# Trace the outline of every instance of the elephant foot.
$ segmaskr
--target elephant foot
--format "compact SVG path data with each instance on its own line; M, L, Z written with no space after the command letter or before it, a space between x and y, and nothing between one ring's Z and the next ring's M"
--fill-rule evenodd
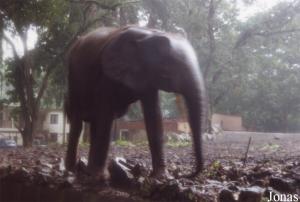
M89 175L93 177L95 181L103 182L111 180L110 179L110 174L107 168L105 167L106 168L102 168L90 167L90 165L87 169L87 170L89 174Z
M174 179L174 177L169 173L167 169L163 168L159 169L157 169L153 171L152 172L150 176L151 177L158 179L168 179L166 180Z
M97 181L105 181L103 182L110 180L110 174L108 170L109 169L104 168L106 169L102 169L96 173L95 178Z
M89 186L96 190L102 189L107 187L109 186L109 182L110 176L107 170L105 169L98 169L89 167L85 167L82 171L81 169L80 175L78 172L77 174L80 179L80 181L84 184Z

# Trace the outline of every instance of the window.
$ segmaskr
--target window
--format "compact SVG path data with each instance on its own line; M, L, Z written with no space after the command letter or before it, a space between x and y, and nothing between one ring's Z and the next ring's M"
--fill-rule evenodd
M58 114L51 114L50 117L50 124L58 124Z

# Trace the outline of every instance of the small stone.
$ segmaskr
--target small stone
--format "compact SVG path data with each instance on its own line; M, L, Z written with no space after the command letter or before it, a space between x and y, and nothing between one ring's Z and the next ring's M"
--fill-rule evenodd
M114 185L123 186L131 186L133 181L133 176L130 172L129 169L119 162L121 160L118 158L116 158L110 162L109 167L109 171L111 176L111 180ZM122 159L122 161L127 161L124 159Z

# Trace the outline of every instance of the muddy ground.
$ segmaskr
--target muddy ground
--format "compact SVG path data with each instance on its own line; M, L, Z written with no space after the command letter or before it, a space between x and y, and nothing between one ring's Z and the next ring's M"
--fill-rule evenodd
M165 148L167 167L170 173L176 179L156 179L148 178L151 166L149 150L146 144L136 145L129 144L125 145L112 144L109 160L117 157L124 157L121 161L122 166L117 163L111 173L121 179L119 187L119 182L100 186L90 183L89 176L84 175L84 164L88 150L88 146L81 146L79 153L83 158L76 173L71 173L64 170L63 161L65 147L60 146L40 147L34 147L30 149L2 149L0 153L0 201L127 201L224 201L229 202L240 201L247 202L266 201L270 194L300 194L300 166L299 162L300 150L300 134L251 133L247 132L226 132L212 141L204 140L204 148L206 164L206 168L202 174L195 178L191 179L182 178L181 176L191 172L193 163L192 146L181 144L171 144ZM244 160L250 136L251 142L247 157L246 164ZM20 194L15 194L16 190Z
M300 156L300 134L296 133L291 134L277 133L266 133L244 132L224 132L224 135L218 135L214 143L206 143L206 154L208 158L211 155L216 158L226 157L236 159L240 158L243 153L245 153L248 143L249 137L252 137L249 153L250 156L257 160L266 158L270 158L279 159L289 157L295 157Z

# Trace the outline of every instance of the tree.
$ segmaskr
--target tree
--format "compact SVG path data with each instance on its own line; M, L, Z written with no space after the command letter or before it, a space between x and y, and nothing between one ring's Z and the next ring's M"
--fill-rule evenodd
M32 140L37 128L36 123L43 96L47 88L48 82L54 70L58 68L63 69L64 63L64 57L66 52L74 40L81 34L96 24L105 21L107 12L110 12L122 3L118 1L105 2L91 1L76 1L44 0L40 1L36 0L26 0L22 1L14 0L9 1L0 2L0 15L3 20L3 25L0 32L4 31L3 39L11 46L13 58L8 61L7 79L14 88L10 94L11 101L20 104L20 116L23 124L18 127L23 138L24 146L31 146ZM28 46L28 42L30 30L34 30L39 36L34 49L30 50ZM52 77L50 83L58 85L57 80L62 78ZM14 42L16 39L20 39L20 45ZM63 96L60 91L60 100ZM63 81L61 85L66 85ZM19 45L22 47L20 51Z
M241 33L238 38L235 47L238 47L236 62L240 67L240 72L236 77L241 81L225 95L221 103L216 106L217 110L229 113L233 113L242 114L246 121L245 123L248 128L266 131L279 131L286 132L297 129L294 127L291 128L291 124L299 123L299 97L297 92L299 91L299 58L299 51L296 50L299 45L299 11L300 1L296 1L289 3L281 3L269 11L255 16L247 21L241 28Z

